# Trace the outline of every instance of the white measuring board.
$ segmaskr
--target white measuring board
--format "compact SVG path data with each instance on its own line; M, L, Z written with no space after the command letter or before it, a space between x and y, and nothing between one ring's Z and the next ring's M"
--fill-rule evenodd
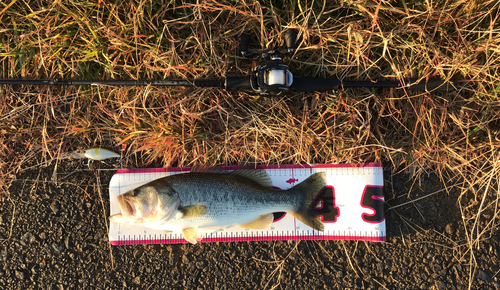
M214 232L203 232L203 242L254 241L285 240L348 240L385 241L386 237L383 186L383 171L379 163L369 163L356 165L342 164L296 165L283 165L257 166L256 169L264 169L269 175L275 188L287 189L301 182L314 173L319 172L326 172L327 184L318 194L311 206L316 207L321 213L321 218L324 223L324 231L320 232L311 228L288 214L275 213L275 221L268 228L260 230L233 227ZM111 216L120 212L117 196L153 180L170 175L188 173L190 168L184 168L124 169L118 170L111 180L109 187ZM188 243L183 238L181 232L167 232L134 225L123 224L111 221L109 231L109 237L111 245L146 244L155 244ZM222 170L234 170L242 167L234 166L216 167Z

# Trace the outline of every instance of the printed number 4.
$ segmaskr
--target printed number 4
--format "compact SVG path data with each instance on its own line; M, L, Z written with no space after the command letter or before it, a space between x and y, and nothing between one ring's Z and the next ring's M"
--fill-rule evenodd
M327 186L322 189L318 194L314 200L313 199L312 205L318 214L317 216L320 216L322 221L325 223L335 223L339 214L339 208L335 204L335 197L334 188L331 186Z

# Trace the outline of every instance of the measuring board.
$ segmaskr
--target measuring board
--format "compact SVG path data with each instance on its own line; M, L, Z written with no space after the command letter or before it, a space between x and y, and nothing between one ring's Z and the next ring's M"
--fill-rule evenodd
M275 165L259 166L255 168L266 170L276 188L287 189L299 183L316 172L326 172L327 184L318 194L312 204L321 214L320 216L324 224L324 231L320 232L304 224L289 214L281 213L274 213L275 220L268 228L259 230L235 227L223 229L215 232L202 232L203 242L254 241L287 240L348 240L385 241L386 237L383 186L383 171L379 163L358 164L360 165L338 164L300 165ZM189 172L190 168L183 168L125 169L118 170L111 180L109 188L110 200L110 215L120 213L117 196L156 179L175 174L181 174ZM146 244L157 244L186 243L181 232L167 232L134 225L125 224L110 221L109 236L111 245ZM234 166L221 166L216 169L232 171L242 167Z

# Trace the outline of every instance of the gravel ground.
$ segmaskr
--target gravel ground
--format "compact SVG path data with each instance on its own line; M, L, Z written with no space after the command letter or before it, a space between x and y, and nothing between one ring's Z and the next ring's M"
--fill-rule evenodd
M475 267L470 271L470 253L467 246L462 215L456 200L460 192L452 187L449 194L443 191L411 203L409 201L445 188L435 176L425 176L415 183L406 175L386 175L386 199L391 207L406 204L386 211L388 234L387 243L345 241L257 242L169 245L146 245L110 247L107 235L109 208L108 184L114 170L94 170L77 161L65 161L58 164L57 171L52 167L23 172L13 181L8 192L0 195L0 288L7 289L253 289L347 289L467 289L471 280L471 289L500 289L499 275L500 235L496 226L485 234L480 247L474 250ZM472 195L464 200L470 200L470 208L464 208L464 216L471 215L479 206ZM479 220L480 230L485 229L487 222L491 220L493 212L484 211L484 220ZM468 228L475 220L465 220Z

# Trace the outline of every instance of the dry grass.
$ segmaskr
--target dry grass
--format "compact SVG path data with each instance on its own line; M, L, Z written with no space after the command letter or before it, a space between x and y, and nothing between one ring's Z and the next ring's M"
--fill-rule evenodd
M477 204L469 208L470 201L465 195L460 199L471 250L498 228L498 198L490 193L498 191L500 133L499 70L500 25L498 1L342 1L338 3L306 1L263 6L253 1L225 2L197 1L98 1L14 1L0 5L0 78L121 79L176 79L213 78L247 73L253 64L239 57L239 36L244 30L254 34L253 47L283 45L283 32L291 26L300 29L299 49L290 65L297 75L332 77L348 80L365 80L432 77L461 79L459 90L447 94L436 92L413 92L389 89L350 89L342 92L294 94L281 98L259 98L242 93L229 93L213 89L102 87L56 87L0 86L0 184L6 187L14 175L29 165L49 161L69 152L97 145L123 152L125 166L167 166L290 163L324 163L384 161L395 170L410 170L417 176L434 170L446 181L452 181L466 193L472 190ZM490 210L488 228L476 229L486 210Z

